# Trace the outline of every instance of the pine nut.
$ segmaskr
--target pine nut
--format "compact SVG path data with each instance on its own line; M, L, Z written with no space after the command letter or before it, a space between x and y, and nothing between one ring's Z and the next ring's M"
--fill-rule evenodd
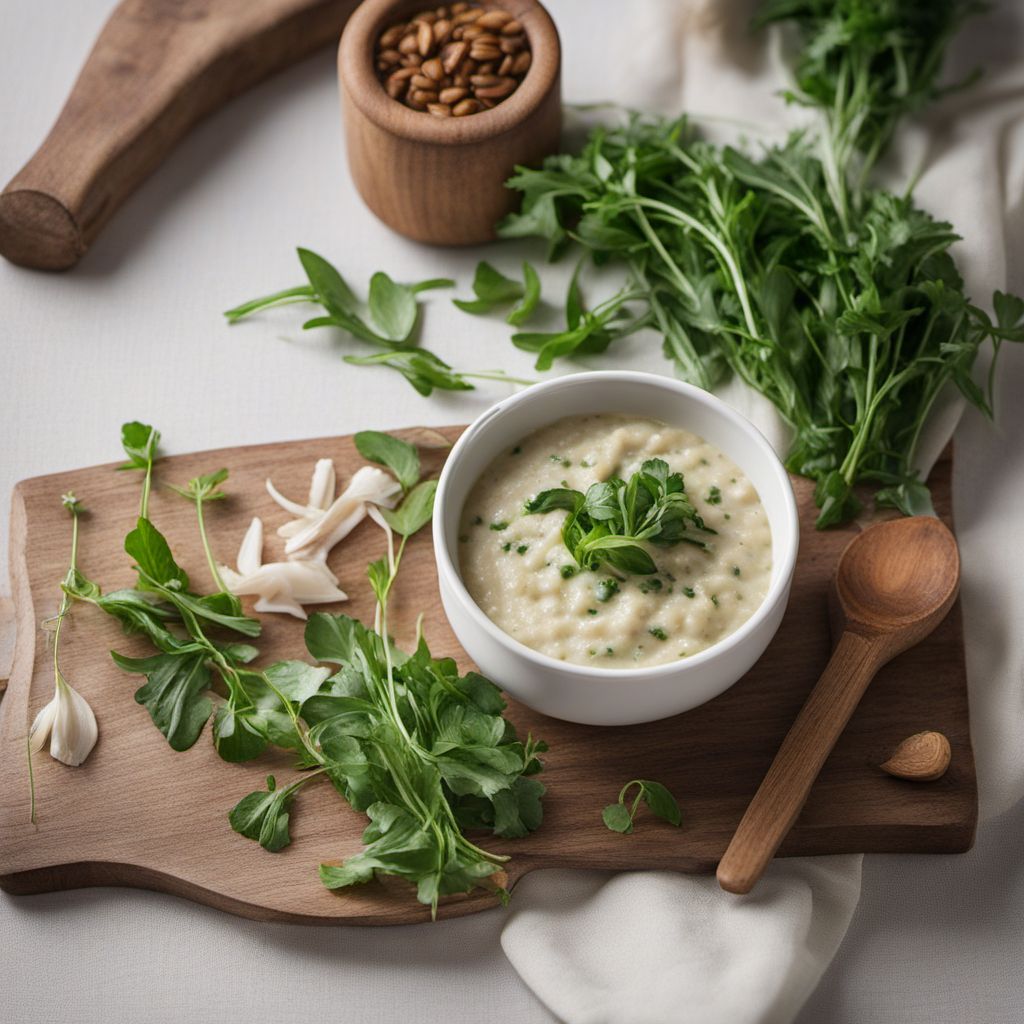
M466 97L468 89L461 87L451 87L440 90L439 97L439 101L443 104L451 105L456 103Z
M447 104L439 102L437 103L431 103L427 104L427 109L430 114L441 117L448 117L452 116L452 110Z
M507 23L512 20L512 16L507 12L497 9L487 11L478 18L477 24L489 29L499 29Z
M431 26L428 22L420 21L417 33L417 41L418 51L421 56L425 58L430 54L433 44L433 31Z
M444 71L442 61L435 57L424 61L421 67L422 73L430 79L434 81L439 81L444 75Z
M467 98L458 103L453 109L453 114L457 117L464 116L476 113L481 110L482 104L475 99Z

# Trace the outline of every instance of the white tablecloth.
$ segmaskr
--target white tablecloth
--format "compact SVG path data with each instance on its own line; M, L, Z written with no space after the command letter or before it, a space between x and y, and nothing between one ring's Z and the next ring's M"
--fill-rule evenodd
M323 252L358 282L380 267L402 280L443 273L468 281L479 252L434 252L393 237L366 211L350 186L341 147L332 53L323 53L235 102L196 131L118 215L87 259L71 274L54 277L0 265L0 326L6 387L0 417L0 568L6 561L8 492L19 478L115 458L118 424L139 416L161 425L171 452L336 433L362 428L465 421L503 393L499 385L471 396L420 398L384 371L352 370L339 363L340 346L314 333L302 335L282 313L280 339L263 329L226 329L218 313L238 301L301 280L292 248L299 243ZM230 1021L260 1016L362 1021L553 1020L512 969L500 948L501 912L411 929L319 929L253 924L166 896L122 890L96 890L28 898L0 897L0 1019L17 1022ZM1018 808L983 830L977 850L962 858L865 858L863 899L838 958L800 1017L802 1024L900 1020L996 1022L1020 1020L1024 994L1017 961L1024 942L1024 881L1017 852L1024 816ZM110 6L107 0L0 5L0 180L9 178L46 132ZM1024 497L1024 452L1006 439L1022 436L1024 353L1010 352L1004 366L1002 420L996 433L971 413L960 430L973 461L958 468L958 510L961 532L987 529L991 512L1007 524ZM566 98L581 101L607 98L609 64L622 58L612 26L623 9L610 1L549 0L564 40ZM454 313L442 295L431 300L425 334L431 347L458 367L500 366L529 375L529 358L511 348L501 324ZM980 587L966 594L969 625L981 639L970 658L973 684L1002 668L1003 647L985 623L1003 620ZM663 370L657 347L638 339L620 346L608 364ZM1006 250L1011 283L1024 281L1020 250ZM982 771L1001 772L1004 762L979 749ZM513 266L515 249L504 248L495 260ZM551 882L526 879L522 892ZM1003 530L999 544L1014 543L1013 531Z

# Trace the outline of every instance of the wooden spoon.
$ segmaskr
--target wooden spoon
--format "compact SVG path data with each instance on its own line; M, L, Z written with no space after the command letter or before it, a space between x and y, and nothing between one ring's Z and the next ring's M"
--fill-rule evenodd
M885 522L871 527L852 540L840 558L830 597L833 620L843 630L828 664L782 744L718 866L717 877L722 889L739 894L750 892L796 820L823 765L876 672L892 658L920 642L938 626L956 599L960 577L959 553L953 535L937 518L919 516Z

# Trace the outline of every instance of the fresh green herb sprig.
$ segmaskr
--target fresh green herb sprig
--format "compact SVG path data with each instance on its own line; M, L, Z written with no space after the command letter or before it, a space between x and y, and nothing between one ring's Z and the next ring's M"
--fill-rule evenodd
M609 830L630 835L634 830L634 821L641 802L645 804L655 815L676 827L681 826L681 813L677 801L665 786L655 781L638 779L629 781L620 791L617 802L606 806L602 813L602 820ZM635 787L636 791L631 803L627 805L627 798L630 790Z
M931 510L928 491L913 469L922 430L939 395L953 386L986 415L990 413L991 375L987 394L970 375L981 346L1024 340L1024 301L997 291L993 298L994 318L970 301L949 250L957 236L951 226L916 208L911 198L870 184L867 176L901 117L938 93L937 78L945 44L975 4L962 0L837 1L775 0L766 6L761 20L794 21L802 34L796 99L823 111L823 124L754 155L701 141L686 121L630 116L622 126L595 129L580 154L552 157L539 170L520 168L508 184L524 193L521 211L505 220L500 232L509 237L541 236L555 255L574 242L600 262L616 261L626 270L618 301L635 303L661 333L665 352L681 377L708 389L732 373L769 399L794 431L787 467L817 481L818 527L840 523L858 511L855 484L873 484L876 501L912 514ZM574 349L564 338L556 357Z
M502 274L486 261L481 261L477 266L473 282L474 300L453 299L453 304L465 312L475 314L491 312L494 308L516 303L506 318L508 323L517 326L525 322L535 310L541 295L540 277L530 263L524 262L522 266L524 279L522 284Z
M222 589L211 595L198 595L161 533L142 515L124 545L135 562L137 588L105 594L78 571L74 556L63 589L67 599L88 602L120 621L126 633L146 636L155 652L141 659L112 655L119 667L148 678L135 695L174 750L193 746L212 714L214 743L222 759L248 762L272 745L293 752L300 775L282 787L269 775L266 790L245 795L228 815L231 828L274 852L290 843L290 813L297 793L317 777L326 776L355 810L367 812L366 849L340 866L323 864L320 877L332 890L367 881L377 872L398 875L416 884L420 900L435 909L441 896L485 885L505 897L500 869L506 858L483 850L464 836L463 829L486 828L503 837L521 836L540 826L544 786L535 779L545 745L530 738L521 743L502 714L505 704L496 686L474 672L461 677L452 659L433 659L421 635L411 656L396 649L388 636L388 603L408 540L431 520L436 480L423 480L416 447L379 431L356 434L355 445L364 457L391 470L405 495L395 510L379 510L390 531L387 556L369 565L368 576L378 602L374 631L346 616L313 615L305 631L308 650L317 661L340 666L337 671L302 661L282 661L262 669L253 666L258 649L231 636L257 637L260 623L244 615L238 598ZM226 469L196 477L176 492L195 504L201 537L215 583L220 580L203 520L203 504L223 497ZM135 453L149 492L157 442L150 440ZM129 440L159 437L152 428L126 430ZM214 711L213 696L227 692Z
M568 488L557 488L542 492L525 504L526 514L542 514L561 508L568 512L562 531L563 541L580 569L595 569L602 563L626 573L647 575L658 572L650 553L640 545L645 542L664 547L681 542L691 543L705 550L709 549L708 537L716 532L707 527L686 494L682 473L672 473L664 459L646 460L628 482L615 478L594 484L584 493Z
M531 777L542 769L538 756L547 746L530 738L521 743L502 714L505 704L496 686L474 672L460 677L452 659L433 659L421 635L412 656L397 650L388 638L388 604L408 540L431 519L436 481L421 481L418 454L413 446L382 433L367 431L356 435L355 444L363 456L390 468L402 484L405 496L398 508L381 514L400 542L389 535L387 555L367 568L377 602L374 631L348 616L312 615L306 630L306 647L316 660L340 666L319 692L304 701L299 714L309 728L308 767L324 771L352 807L369 815L363 850L340 865L321 865L320 876L327 888L341 889L370 880L378 872L400 876L416 885L419 900L436 909L439 897L488 884L501 890L500 868L506 858L483 850L464 836L463 828L485 828L505 838L524 835L541 825L543 784ZM232 827L273 851L287 845L289 808L304 777L280 790L268 779L268 790L248 794L231 813Z
M356 297L337 269L324 258L307 249L298 248L298 254L309 283L246 302L224 313L230 325L254 313L268 308L300 302L320 305L325 314L307 320L302 328L335 327L345 330L354 337L384 350L373 355L344 357L346 363L361 366L381 366L397 371L421 394L428 396L436 389L457 391L474 389L473 379L529 384L533 382L511 377L500 371L461 372L454 369L433 353L416 345L414 335L419 317L418 295L427 290L454 287L455 281L445 278L430 279L406 285L395 282L380 270L371 276L365 307Z
M566 330L551 332L522 332L514 334L511 340L516 347L536 354L535 368L539 371L549 371L556 359L572 355L581 356L603 353L612 343L634 333L651 322L648 316L632 316L627 305L634 300L642 297L644 293L627 288L601 303L591 311L585 309L579 283L580 263L571 279L566 300Z
M79 520L84 510L81 500L77 498L73 492L69 491L61 496L61 503L72 519L71 539L69 565L61 585L62 593L60 605L55 617L44 625L52 624L52 663L55 691L66 690L68 685L60 666L60 651L63 623L70 611L73 601L67 591L67 587L73 584L80 574L77 567L79 544ZM26 737L28 774L30 795L30 823L36 824L36 805L35 784L32 747L32 731Z

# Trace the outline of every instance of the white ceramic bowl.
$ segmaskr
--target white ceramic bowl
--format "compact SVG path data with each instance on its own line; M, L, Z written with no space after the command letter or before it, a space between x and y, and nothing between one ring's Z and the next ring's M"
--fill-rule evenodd
M721 694L746 673L762 654L778 628L787 603L799 542L799 527L795 500L787 473L761 433L728 406L705 391L667 377L635 372L591 372L564 377L531 387L489 409L469 427L454 446L442 471L436 497L433 533L441 599L454 633L479 670L516 698L548 716L594 725L622 725L659 719L691 709ZM732 459L755 486L767 514L772 535L773 565L765 601L743 625L711 647L685 660L650 667L609 669L565 663L530 648L503 632L475 603L461 580L457 558L459 522L469 491L492 460L521 438L563 417L599 411L630 414L658 419L698 434Z

